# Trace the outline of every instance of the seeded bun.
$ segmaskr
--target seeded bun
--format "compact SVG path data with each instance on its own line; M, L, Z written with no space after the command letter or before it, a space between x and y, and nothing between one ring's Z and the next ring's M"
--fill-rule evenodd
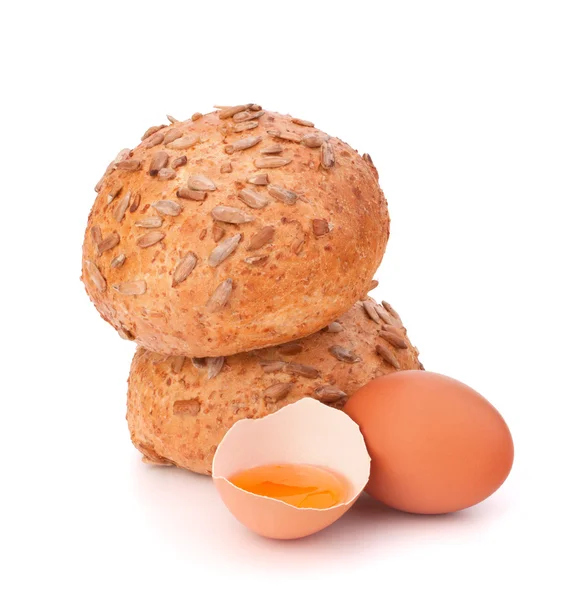
M96 187L98 194L90 214L84 242L82 279L88 294L103 318L114 326L122 336L158 353L199 357L224 356L294 340L313 333L346 311L365 293L382 258L389 235L389 220L386 202L377 181L377 172L367 154L362 157L340 139L329 137L305 121L261 110L255 104L224 109L181 122L171 118L171 125L150 128L136 149L121 151Z
M372 379L399 370L423 368L398 316L388 305L382 306L370 300L359 302L327 328L301 340L280 346L218 359L186 359L182 357L165 357L139 347L134 357L129 378L127 418L133 444L144 456L143 460L152 464L174 465L200 473L210 474L212 459L217 446L229 428L239 419L263 417L305 396L310 396L341 409L349 396Z

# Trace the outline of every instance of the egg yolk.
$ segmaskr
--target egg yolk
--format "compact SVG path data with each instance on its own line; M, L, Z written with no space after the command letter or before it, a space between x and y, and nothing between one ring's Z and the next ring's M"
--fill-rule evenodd
M286 503L299 508L307 508L326 509L341 503L348 497L349 487L348 482L341 476L325 468L309 465L282 464L284 465L267 465L256 467L237 473L229 478L230 482L241 489L259 495L280 500Z

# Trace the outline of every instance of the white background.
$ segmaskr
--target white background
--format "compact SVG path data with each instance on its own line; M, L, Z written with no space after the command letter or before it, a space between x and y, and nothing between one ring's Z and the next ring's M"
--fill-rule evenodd
M561 599L581 598L582 475L582 352L583 100L583 8L580 1L338 2L53 2L4 2L0 21L1 79L2 328L0 551L0 597L5 598L266 598L528 598L534 594ZM209 478L143 465L130 442L125 421L125 385L134 345L123 341L98 317L79 283L82 238L97 179L119 148L136 145L147 126L164 122L166 112L183 119L218 104L257 102L270 109L313 120L320 128L373 155L392 215L392 232L375 296L388 299L400 312L427 368L462 379L489 398L504 415L515 437L516 465L505 486L484 504L456 515L429 518L397 514L365 499L330 529L302 541L281 544L253 536L234 520L220 502Z

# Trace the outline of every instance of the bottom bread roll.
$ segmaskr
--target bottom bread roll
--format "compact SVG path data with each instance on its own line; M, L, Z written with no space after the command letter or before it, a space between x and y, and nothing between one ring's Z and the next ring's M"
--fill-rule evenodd
M213 457L217 446L229 428L239 419L262 417L308 395L337 408L342 408L349 396L372 379L399 370L422 369L417 350L409 341L399 316L388 304L378 305L373 299L358 302L345 314L326 328L308 337L282 345L223 358L191 359L183 357L166 357L138 347L134 357L129 377L127 416L132 442L142 454L145 462L163 465L175 465L201 474L210 474Z

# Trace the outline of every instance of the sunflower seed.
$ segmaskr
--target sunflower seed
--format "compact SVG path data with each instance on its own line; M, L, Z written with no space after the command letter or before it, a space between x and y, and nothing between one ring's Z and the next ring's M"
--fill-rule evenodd
M268 203L268 199L262 195L255 191L250 188L245 188L240 190L238 194L239 198L248 206L251 208L258 209L265 207Z
M280 186L272 184L268 186L267 190L271 196L283 202L288 205L294 205L297 199L297 194Z
M205 239L207 233L207 229L205 228L203 229L202 229L199 235L199 240L201 240L201 241Z
M284 364L284 372L299 375L308 378L313 379L318 378L320 374L318 370L310 366L292 362L289 362Z
M144 141L144 148L149 149L154 147L160 144L164 141L164 134L160 132L157 132Z
M239 105L228 107L226 107L219 111L218 115L220 120L226 119L232 117L239 112L244 111L251 107L252 104L246 104L244 105Z
M109 204L115 199L122 189L122 184L118 182L118 183L113 186L109 193L107 197L107 204Z
M99 193L101 190L105 182L107 175L108 174L104 174L97 183L94 188L95 193Z
M232 165L230 161L225 161L221 164L220 168L220 172L223 173L231 173L232 171Z
M377 305L375 305L375 309L380 318L386 323L390 325L392 321L391 317L384 307Z
M313 123L309 121L297 118L292 118L292 122L298 125L308 127L314 127L314 123Z
M389 303L383 300L382 303L383 307L396 319L401 322L401 319L399 315L392 307Z
M297 255L300 253L303 247L305 241L304 237L298 237L292 242L291 247L292 251Z
M301 139L302 144L310 148L317 148L321 147L324 142L328 139L328 136L320 133L311 133L304 135Z
M379 336L391 344L393 347L401 349L406 349L407 345L404 339L399 335L397 335L391 331L383 331L379 332Z
M166 167L169 160L169 155L164 151L157 151L153 156L151 160L148 172L150 176L155 177L162 168Z
M94 188L94 191L99 194L103 188L104 185L108 174L104 174L97 183Z
M338 322L331 322L327 327L327 332L334 333L338 333L342 331L344 329L342 325Z
M400 365L397 359L393 355L388 348L377 344L376 348L376 352L380 355L383 360L391 365L396 369L400 369Z
M221 371L224 365L225 359L224 357L208 357L206 361L208 369L207 373L207 377L209 380L217 376Z
M174 216L178 216L182 211L182 206L174 201L168 200L161 200L152 204L152 206L159 214L163 215Z
M206 368L206 359L204 358L200 358L194 357L190 359L192 363L195 368L200 369Z
M270 373L282 371L287 363L283 361L269 360L263 360L259 362L259 363L265 373Z
M145 464L159 466L176 466L176 463L157 455L154 459L148 456L143 455L141 460Z
M162 218L158 216L152 216L135 222L135 226L138 227L150 229L154 228L158 228L162 226L163 222Z
M398 327L391 324L383 324L382 326L382 330L387 331L391 331L398 335L400 335L400 330ZM403 329L405 329L404 326ZM402 328L402 323L401 326Z
M142 142L153 134L166 127L168 126L164 125L160 125L158 126L153 126L147 129L141 138Z
M178 400L173 403L173 414L178 415L197 416L200 411L201 407L200 402L195 399L191 399L187 400Z
M376 171L376 168L374 164L370 155L371 154L365 153L362 156L363 160L373 169Z
M146 285L145 281L134 281L124 282L117 284L113 285L114 290L123 295L143 295L146 291Z
M269 255L259 255L257 256L245 257L244 262L250 265L256 266L260 266L266 263L269 257Z
M272 242L274 237L275 229L273 226L265 226L253 235L250 240L247 250L253 251L262 248L263 246Z
M203 117L202 113L198 112L195 112L191 117L191 119L193 122L198 120Z
M252 137L242 138L237 140L231 144L225 146L225 152L230 155L231 154L248 149L258 144L262 140L262 136L250 136Z
M350 350L344 347L338 345L334 345L328 348L331 355L343 362L352 363L360 362L361 358Z
M158 174L158 178L161 180L168 180L173 179L176 177L176 173L173 169L169 168L161 168Z
M196 201L204 201L207 196L207 192L190 190L189 188L181 188L176 193L177 197L187 200Z
M211 214L213 218L217 221L234 224L248 223L254 221L254 218L241 210L237 208L219 205L212 209Z
M110 266L112 268L118 268L122 266L125 262L126 258L125 254L122 253L117 256L111 261Z
M337 387L329 385L319 387L314 390L314 396L319 400L326 403L331 402L335 402L341 400L347 396L347 394Z
M289 356L296 355L302 352L303 348L302 344L295 342L291 342L282 345L277 348L277 351L281 354L285 356Z
M106 237L99 243L98 248L98 255L101 256L105 252L115 247L119 244L120 240L120 236L117 232L113 232Z
M302 139L300 135L296 133L288 131L274 130L268 130L267 133L271 136L280 139L294 142L299 143Z
M195 145L200 141L200 137L196 134L192 134L183 136L165 145L167 148L176 149L187 149Z
M198 174L190 176L187 183L188 187L192 190L199 191L214 191L217 189L215 183L209 178L201 174Z
M225 233L225 230L220 227L215 223L214 225L213 223L212 233L213 239L215 243L216 243L221 240Z
M128 148L124 148L120 150L113 162L108 167L106 174L108 174L114 170L115 164L130 157L132 153L132 150Z
M131 204L129 209L130 213L134 213L138 208L140 204L141 199L141 195L140 192L136 192L133 196L133 200Z
M170 165L172 169L176 169L180 167L185 165L187 162L187 157L184 155L181 156L176 158L172 161Z
M327 221L323 219L312 219L312 225L313 233L318 237L328 234L330 230L329 225Z
M284 166L290 163L292 159L281 157L273 156L264 157L258 158L254 160L254 164L256 168L276 168Z
M175 123L179 122L179 120L168 114L166 116L169 121L171 124L175 124Z
M247 121L249 122L244 122L237 125L233 127L233 132L238 133L245 131L247 131L255 128L258 127L258 123L253 121Z
M262 148L260 151L261 154L278 154L282 152L284 147L279 144L272 144L272 145Z
M262 107L260 105L256 104L252 104L249 108L249 110L254 111L261 111L262 109Z
M260 173L255 175L250 176L247 180L248 183L251 183L255 185L267 185L269 181L268 174L264 173Z
M99 292L103 293L106 289L107 285L105 280L96 264L90 261L86 260L85 262L87 270L89 277Z
M320 155L321 164L324 168L328 169L332 168L335 164L335 160L334 151L332 145L327 141L321 145L321 157Z
M233 121L238 123L260 118L264 113L262 110L250 112L246 110L245 111L241 111L233 115Z
M375 304L370 301L363 301L363 307L368 317L376 323L380 323L380 318L375 308Z
M191 273L195 267L197 262L197 258L192 252L188 252L178 263L173 274L172 287L174 287L179 284L186 280L186 279Z
M214 248L209 257L208 263L211 267L215 267L219 265L235 251L241 239L241 234L237 234L228 238L227 238L221 242Z
M113 217L118 223L122 221L128 208L130 201L131 196L131 192L127 192L119 201L115 208L113 212Z
M166 234L164 232L156 231L151 231L140 237L136 241L137 245L141 248L146 248L154 245L158 243L163 240Z
M117 169L125 171L138 171L141 167L141 161L134 159L126 159L128 160L123 160L117 163L116 164Z
M100 243L101 243L103 239L101 230L99 226L95 225L96 226L92 226L90 232L92 240L95 246L98 247Z
M293 383L277 383L272 385L264 390L264 394L266 399L271 402L276 402L285 398L289 393L293 387Z
M121 328L117 330L119 337L127 341L134 341L135 339L135 335L123 328Z
M209 312L215 312L223 308L229 300L232 293L233 283L232 279L228 278L221 283L215 290L209 299L206 306Z
M185 361L185 357L183 356L175 356L171 358L170 363L171 368L172 372L176 374L180 373L183 367Z
M163 141L164 145L167 145L172 142L182 137L183 137L183 133L179 129L173 128L174 129L169 129L165 135L163 137Z

